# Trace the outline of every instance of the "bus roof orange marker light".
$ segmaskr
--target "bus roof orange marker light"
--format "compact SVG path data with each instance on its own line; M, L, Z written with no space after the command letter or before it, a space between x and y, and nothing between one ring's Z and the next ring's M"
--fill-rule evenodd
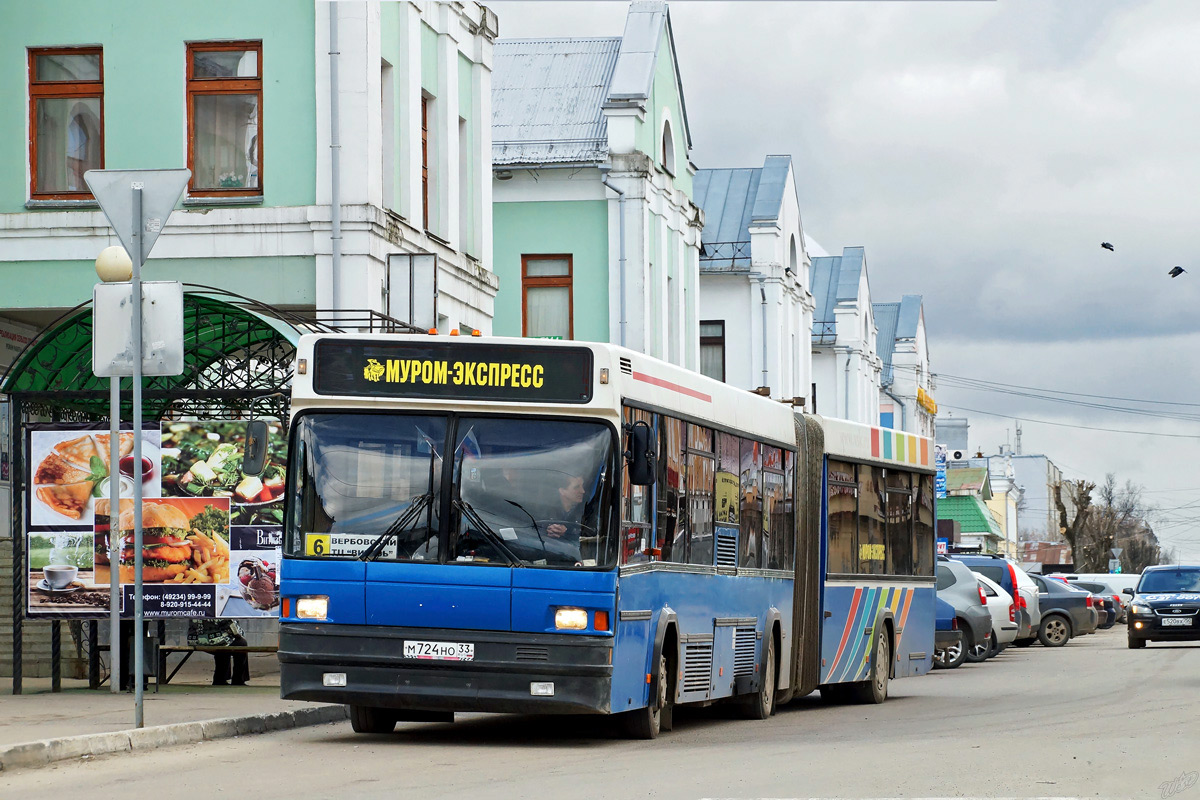
M460 333L458 329L452 329L449 335L452 336L456 336L460 335Z
M438 333L437 328L431 328L427 331L429 335L437 335Z
M473 329L471 333L472 337L478 337L482 336L481 330L477 329Z

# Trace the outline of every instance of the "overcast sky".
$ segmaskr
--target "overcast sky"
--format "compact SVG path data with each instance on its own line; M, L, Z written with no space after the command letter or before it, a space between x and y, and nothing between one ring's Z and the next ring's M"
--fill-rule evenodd
M874 302L893 301L908 293L923 294L933 370L945 376L934 395L945 412L970 418L971 447L992 453L1012 436L1015 418L1022 418L1024 453L1045 453L1071 477L1102 481L1106 472L1146 485L1146 499L1162 509L1158 535L1185 560L1200 560L1200 421L1150 417L953 387L951 375L1101 396L1200 404L1195 366L1200 334L1200 245L1200 3L1183 1L1013 0L949 2L672 2L670 8L694 145L691 158L700 168L761 166L764 154L787 153L794 157L805 231L830 252L864 244ZM495 3L502 37L621 35L627 4L621 2ZM1200 408L1075 399L1200 418ZM1154 432L1184 438L1105 432L1096 428ZM1166 271L1176 264L1195 271L1173 280Z

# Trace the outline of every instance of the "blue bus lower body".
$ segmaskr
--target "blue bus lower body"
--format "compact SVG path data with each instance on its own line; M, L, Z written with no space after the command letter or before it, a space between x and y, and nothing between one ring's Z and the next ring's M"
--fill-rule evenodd
M281 697L289 699L424 711L463 711L525 713L609 713L612 679L612 637L554 634L314 623L283 623L280 632ZM474 643L474 658L470 661L423 660L403 657L403 643L407 640ZM553 684L553 696L532 696L532 683ZM325 686L325 674L344 673L345 687Z
M821 684L850 683L866 680L870 674L871 660L875 652L873 634L880 625L890 631L893 660L892 677L898 678L926 674L932 667L935 630L935 587L932 582L884 581L867 580L828 580L824 586L823 604L824 612L821 639Z

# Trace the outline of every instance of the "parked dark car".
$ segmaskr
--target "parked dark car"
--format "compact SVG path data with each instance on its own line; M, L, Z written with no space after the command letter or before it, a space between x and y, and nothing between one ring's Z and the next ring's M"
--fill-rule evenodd
M957 616L953 605L940 598L935 598L935 640L934 663L935 667L945 669L957 668L965 661L966 651L962 644L962 633L959 629Z
M1132 649L1142 648L1150 641L1200 641L1200 566L1171 565L1148 567L1144 570L1130 605L1128 632L1128 646Z
M1059 647L1065 645L1072 637L1095 631L1097 622L1091 594L1068 586L1062 581L1031 575L1039 590L1041 621L1037 635L1040 642L1046 647Z
M1126 609L1128 598L1121 595L1117 588L1105 582L1077 580L1069 583L1089 591L1095 596L1109 598L1113 601L1116 611L1116 617L1115 622L1124 622L1126 618Z
M990 644L993 622L978 580L970 568L961 562L939 556L937 567L937 596L954 606L959 629L963 636L963 648L968 654L977 643Z
M986 576L997 583L1013 597L1016 612L1018 627L1016 642L1019 646L1030 644L1036 639L1040 622L1040 610L1037 603L1037 594L1026 573L1012 561L1002 556L993 554L956 554L952 558L966 564L970 569Z

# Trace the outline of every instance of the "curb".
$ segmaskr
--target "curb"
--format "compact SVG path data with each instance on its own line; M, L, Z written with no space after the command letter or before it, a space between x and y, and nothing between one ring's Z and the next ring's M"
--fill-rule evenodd
M106 733L89 734L28 742L0 748L0 771L39 767L65 760L123 752L135 752L182 744L187 744L343 721L349 716L347 707L332 705L282 712L181 723Z

